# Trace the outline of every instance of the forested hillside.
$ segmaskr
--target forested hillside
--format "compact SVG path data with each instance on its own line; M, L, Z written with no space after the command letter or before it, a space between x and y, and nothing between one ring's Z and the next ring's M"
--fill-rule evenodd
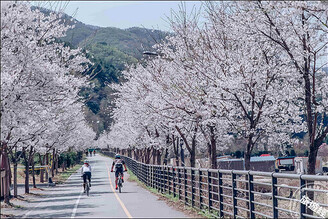
M71 16L65 15L65 19L68 24L74 23L75 27L67 32L67 35L60 39L74 47L80 47L88 51L88 58L94 63L86 74L92 75L92 81L94 86L88 88L86 87L81 90L80 95L85 99L85 103L87 107L86 112L87 119L98 135L109 128L111 121L111 112L114 106L113 102L115 94L113 90L108 85L112 83L118 83L122 80L121 75L122 70L128 65L141 61L143 56L142 53L151 49L154 44L163 40L168 33L161 31L135 27L126 29L122 29L111 27L104 28L85 24L79 21L74 20L70 23Z

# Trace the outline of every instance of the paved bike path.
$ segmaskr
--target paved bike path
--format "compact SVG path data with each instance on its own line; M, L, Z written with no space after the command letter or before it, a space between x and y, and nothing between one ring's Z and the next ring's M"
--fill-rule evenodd
M162 217L176 218L189 217L186 215L170 207L163 201L158 200L158 198L147 190L139 186L134 182L125 182L121 194L114 190L115 182L114 173L109 173L113 159L99 155L88 158L92 167L92 186L88 197L82 190L82 181L80 172L73 174L66 183L46 190L43 195L35 200L30 202L30 207L20 215L16 216L31 218L32 217L39 217L44 218L48 217L55 218L61 217L72 218L91 218L118 217L129 218L133 217L164 218Z

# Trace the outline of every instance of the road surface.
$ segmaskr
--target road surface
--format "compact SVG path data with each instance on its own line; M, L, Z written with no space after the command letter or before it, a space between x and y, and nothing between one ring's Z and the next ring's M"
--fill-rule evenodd
M23 208L15 209L2 209L4 214L12 214L18 217L28 218L35 217L43 218L47 217L86 218L99 218L110 217L131 218L136 217L161 218L165 217L172 218L177 218L188 217L187 215L170 207L163 201L158 200L158 197L142 187L138 186L136 182L131 182L125 181L124 185L122 189L122 193L119 193L114 189L115 183L114 173L109 173L113 159L97 154L98 155L88 158L92 167L92 185L89 198L82 190L82 180L80 172L75 173L69 178L65 184L47 188L40 192L40 195L33 197L28 202L16 202Z

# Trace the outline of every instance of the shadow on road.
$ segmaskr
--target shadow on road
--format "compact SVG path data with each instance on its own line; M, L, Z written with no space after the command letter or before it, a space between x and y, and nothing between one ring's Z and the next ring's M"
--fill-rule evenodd
M54 213L56 214L52 213L47 215L48 214L31 214L27 217L30 218L70 218L71 216L71 212L67 213L63 212L61 213ZM89 212L79 212L78 214L79 216L83 216L90 215L91 216ZM24 217L24 215L20 215L22 216L16 216L19 217Z
M75 197L80 195L82 193L80 192L76 192L72 193L65 193L53 194L47 198L67 197ZM92 191L92 188L90 191L90 195L95 194L110 194L114 192L104 191Z
M75 205L75 203L70 204L54 205L43 206L41 207L34 207L33 211L46 210L61 210L70 209L74 209ZM80 208L92 208L96 207L96 205L88 204L81 204L80 202L79 207Z
M29 203L39 203L43 202L41 203L46 202L55 202L59 201L63 202L67 201L76 200L76 197L72 198L70 198L58 199L60 198L56 199L57 198L53 199L50 197L49 198L51 199L45 200L45 199L38 201L29 201Z

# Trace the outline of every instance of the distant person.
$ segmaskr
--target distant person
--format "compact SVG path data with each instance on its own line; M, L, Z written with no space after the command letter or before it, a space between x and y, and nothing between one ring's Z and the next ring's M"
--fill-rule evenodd
M96 153L96 150L93 151L94 157Z
M88 161L85 161L84 164L83 166L82 164L81 173L83 177L83 181L84 193L86 192L86 186L87 180L86 182L87 178L89 180L89 184L91 188L91 164L90 166Z
M87 158L88 156L88 151L85 152L86 156Z
M123 176L124 178L123 171L123 165L125 169L124 171L127 171L127 168L125 162L122 160L120 155L118 154L116 154L115 157L115 159L112 164L111 172L113 172L114 165L115 167L115 178L116 176L115 182L116 190L118 189L118 185L117 185L119 173L123 174L122 175L122 180L123 184L124 182Z

